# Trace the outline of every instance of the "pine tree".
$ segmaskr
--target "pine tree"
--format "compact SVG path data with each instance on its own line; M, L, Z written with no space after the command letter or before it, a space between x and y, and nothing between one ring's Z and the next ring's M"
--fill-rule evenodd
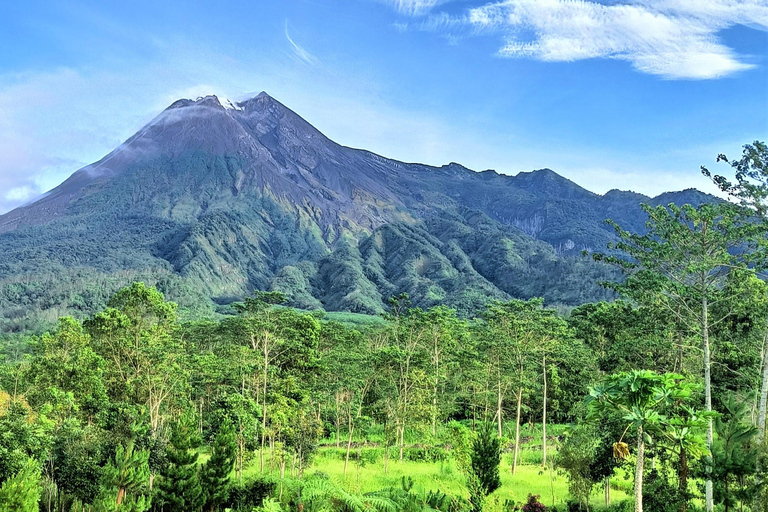
M473 443L471 457L471 469L468 480L468 484L473 510L478 511L482 510L483 502L486 497L501 486L499 470L501 459L500 438L495 435L492 425L488 423L483 425Z
M201 470L200 479L204 496L204 509L212 512L221 506L228 499L230 477L234 464L237 448L234 429L231 423L228 421L223 424L214 441L211 457Z
M30 458L19 472L4 482L0 488L0 512L37 512L42 489L40 485L40 470L35 460Z
M104 469L102 484L104 494L96 504L96 510L107 512L115 511L126 512L143 512L149 509L151 505L151 498L148 494L147 485L149 478L149 451L134 451L134 445L132 441L125 447L118 445L114 459Z
M168 465L161 473L158 496L164 512L188 512L197 510L201 507L203 499L197 464L198 454L193 450L199 446L199 439L196 434L194 422L185 416L173 427L167 452Z

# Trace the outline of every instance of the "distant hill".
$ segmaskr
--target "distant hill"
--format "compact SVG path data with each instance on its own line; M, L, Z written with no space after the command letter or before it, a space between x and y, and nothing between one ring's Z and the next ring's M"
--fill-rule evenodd
M364 313L380 312L389 296L407 291L416 305L427 307L441 302L467 313L492 299L544 297L549 304L574 305L611 296L596 283L612 271L581 256L582 250L602 250L614 235L603 219L611 218L633 230L642 230L645 219L639 203L700 203L712 198L694 189L651 197L614 190L600 196L546 169L506 176L490 170L475 172L455 163L439 167L401 162L335 143L271 96L264 93L235 105L212 96L175 102L141 130L101 160L78 171L39 200L0 216L0 330L17 330L49 322L63 314L84 315L102 307L110 293L134 280L142 279L158 286L189 315L210 314L258 289L284 290L295 307Z

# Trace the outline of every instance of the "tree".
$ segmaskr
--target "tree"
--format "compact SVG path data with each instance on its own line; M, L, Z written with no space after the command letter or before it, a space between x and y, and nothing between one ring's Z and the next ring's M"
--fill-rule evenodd
M4 482L0 488L0 512L38 512L38 505L42 491L40 483L40 469L35 460L30 458L24 464L19 472Z
M70 317L59 318L57 330L53 333L44 333L35 345L33 356L27 371L27 380L33 385L27 394L30 404L34 407L40 406L51 399L51 395L57 391L71 393L79 408L79 415L85 422L92 422L96 414L103 409L108 399L103 380L104 360L93 351L90 338L84 331L80 322Z
M595 484L590 469L595 457L595 453L599 440L593 425L585 424L576 424L567 431L565 439L561 445L556 458L557 467L565 470L568 482L568 493L578 501L581 510L588 510L589 504L589 497Z
M390 321L389 327L383 334L384 346L378 349L376 356L380 378L381 388L386 387L390 390L386 399L388 416L394 420L394 440L399 446L399 460L403 460L405 441L405 431L411 421L428 417L431 410L427 404L432 393L429 372L428 323L424 321L424 312L419 308L411 308L409 296L405 293L389 299L390 311L384 317Z
M543 449L546 454L546 358L556 340L563 338L567 335L567 324L557 315L555 310L543 308L543 299L537 298L528 301L514 300L507 302L497 302L490 305L484 315L489 327L487 345L496 374L497 406L496 420L499 436L502 436L502 409L504 385L511 373L512 381L517 388L516 399L515 450L513 457L512 472L516 471L519 451L520 421L524 388L528 385L529 365L540 356L542 361L542 374L544 378L544 389L542 395Z
M647 233L642 235L631 233L612 223L621 241L608 247L622 252L625 256L595 255L595 259L618 264L628 272L625 283L613 285L621 293L645 304L654 303L661 304L692 332L700 335L703 358L705 406L707 412L712 412L711 368L712 364L710 335L711 325L723 319L710 317L712 303L732 301L736 298L722 293L728 275L736 269L743 269L760 262L755 249L760 245L763 231L754 221L752 213L740 206L725 202L703 204L697 207L686 205L679 207L673 204L655 207L643 205L643 209L649 216ZM707 477L705 502L708 512L713 510L712 479ZM707 446L710 453L713 441L713 426L710 418L707 434Z
M104 495L97 505L97 510L123 512L143 512L149 509L151 504L151 498L147 487L149 478L149 451L135 451L134 443L130 440L125 447L121 444L117 446L114 458L105 466L102 478L102 486Z
M643 512L643 477L646 441L655 430L662 430L667 418L663 411L675 402L683 402L690 399L693 386L682 382L683 375L669 373L661 375L647 370L635 370L630 372L623 372L606 377L602 383L592 388L586 402L589 406L589 418L594 421L605 413L620 413L628 423L626 430L634 429L636 433L636 454L637 458L634 484L635 512ZM623 458L627 452L625 444L621 438L614 446L614 454Z
M734 171L733 181L723 175L713 175L705 166L701 167L702 173L711 179L719 188L738 200L740 204L752 212L763 224L763 230L768 222L768 146L765 142L756 141L743 146L742 158L735 160L730 160L723 154L718 155L717 162L724 162L732 167ZM765 442L766 423L768 407L768 316L766 316L766 333L761 353L762 357L760 367L762 376L760 388L759 409L757 424L758 429L757 444L763 446ZM758 457L755 474L760 484L762 458ZM758 496L756 496L753 506L754 511L759 509Z
M110 373L106 377L112 400L147 406L152 432L156 435L160 428L167 402L180 387L186 376L183 370L184 349L175 334L177 305L172 302L167 302L159 291L140 282L136 282L116 293L109 301L107 309L85 322L85 326L91 335L99 353L109 362Z
M7 396L7 402L5 410L0 409L0 484L23 469L29 457L39 461L45 461L53 441L51 434L52 426L45 416L36 414L21 397L12 398ZM0 393L1 398L4 393Z
M227 421L222 426L215 438L211 451L211 457L201 469L200 474L200 480L204 495L204 508L213 512L224 504L228 497L228 491L231 473L234 465L237 448L234 429L231 423Z
M165 512L184 512L198 509L202 504L203 493L198 474L197 462L198 454L195 450L200 444L195 432L195 425L189 416L183 416L173 427L167 452L169 465L161 472L158 497Z
M758 433L757 428L750 424L744 424L744 418L748 415L746 402L737 403L732 396L725 403L727 415L716 418L715 423L717 438L713 446L714 472L713 476L714 484L714 498L716 503L722 503L726 512L738 503L749 503L758 489L756 485L745 485L747 479L754 475L758 449L752 442Z
M449 370L456 368L453 360L458 348L459 343L466 329L466 324L456 317L456 311L443 306L436 306L426 311L422 320L428 325L425 342L430 357L430 361L432 365L431 376L433 382L432 391L432 436L436 435L436 427L441 411L441 393L449 374Z
M479 431L472 444L471 459L471 470L468 476L470 493L470 499L473 510L477 512L481 511L485 498L501 486L499 468L501 460L500 443L500 438L496 436L490 423L485 423Z
M71 417L64 420L56 433L53 449L46 465L50 474L48 476L56 483L57 491L61 494L65 494L80 501L84 504L92 504L98 497L101 491L100 482L104 461L104 445L100 438L101 430L94 425L88 425L82 426L76 417Z
M662 433L661 445L677 456L677 494L680 512L686 512L690 494L688 487L688 482L690 462L698 460L704 455L708 453L703 433L708 425L708 418L688 406L679 406L675 416L668 420Z
M258 380L260 385L257 392L257 400L261 399L261 436L260 469L264 472L264 455L267 438L269 434L273 448L276 432L274 428L268 429L268 418L271 410L278 406L270 407L269 399L271 395L273 404L277 404L285 398L281 393L280 382L290 375L301 374L306 378L314 372L318 363L317 347L320 330L320 325L316 317L310 314L302 313L289 308L274 307L286 301L283 293L257 291L242 304L235 305L240 317L229 321L231 328L247 345L255 353L259 354Z

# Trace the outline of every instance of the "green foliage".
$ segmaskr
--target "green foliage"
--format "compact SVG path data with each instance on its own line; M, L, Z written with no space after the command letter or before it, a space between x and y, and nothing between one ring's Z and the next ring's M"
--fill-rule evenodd
M43 416L36 414L23 399L10 397L6 393L4 406L0 409L0 484L24 469L29 459L33 458L38 461L44 461L52 443L50 422ZM0 401L4 398L0 393Z
M739 403L732 395L724 404L724 413L716 418L715 423L716 438L712 448L714 492L715 503L724 504L726 511L740 503L749 503L757 489L748 483L750 477L755 473L758 451L753 442L759 430L748 422L749 418L749 404L744 402Z
M78 420L74 418L69 418L64 421L56 434L51 458L55 463L52 476L58 491L77 499L82 503L92 504L100 494L101 490L100 483L102 479L102 474L109 471L104 467L105 451L104 440L100 438L100 432L94 425L81 426Z
M570 495L577 500L579 509L584 510L588 509L590 493L597 482L592 471L592 466L597 458L596 453L600 440L595 427L588 424L578 424L571 427L566 434L565 440L560 446L556 460L556 466L564 471L568 480L568 490Z
M251 512L255 507L261 507L264 502L269 496L273 495L277 485L273 480L266 478L258 478L256 479L232 484L229 489L228 498L224 506L235 511Z
M104 468L102 479L102 497L95 503L97 512L144 512L150 509L151 497L147 486L149 475L149 451L136 451L133 442L129 442L126 446L118 445L114 457Z
M28 459L22 466L21 470L17 473L4 481L0 487L0 512L37 512L42 490L40 483L40 469L37 463L32 459Z
M672 484L666 475L656 470L651 470L646 477L644 481L644 488L643 507L649 510L663 512L679 512L682 503L686 503L688 496L681 492L680 488Z
M316 476L310 476L302 482L299 495L297 499L299 508L311 511L329 510L346 510L352 512L362 512L371 508L381 512L394 512L401 509L403 499L400 495L401 507L397 506L395 493L389 492L387 496L381 495L384 493L372 493L364 495L346 490L345 488L329 479Z
M169 444L167 449L168 465L160 474L158 500L163 509L169 512L183 512L199 508L203 503L203 491L198 473L197 460L199 455L194 449L198 448L200 442L195 431L195 426L189 417L183 417L173 426Z
M214 443L211 448L211 458L200 468L200 484L202 488L204 497L203 505L205 509L212 512L220 507L227 501L230 479L235 461L237 448L234 428L231 423L225 422L222 426L215 438Z
M471 470L468 475L468 486L470 493L470 501L474 510L478 511L482 510L482 504L486 497L501 486L501 480L499 474L499 468L501 460L500 440L495 433L491 424L487 423L482 426L472 444L471 461Z

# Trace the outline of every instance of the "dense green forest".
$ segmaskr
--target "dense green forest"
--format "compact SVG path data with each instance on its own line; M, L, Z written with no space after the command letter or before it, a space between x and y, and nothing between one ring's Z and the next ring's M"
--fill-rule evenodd
M615 224L618 242L594 257L625 271L622 281L606 284L622 297L619 301L582 304L565 315L537 300L494 300L470 317L445 306L413 307L407 294L393 295L381 317L291 309L281 291L259 291L212 320L180 321L178 307L155 288L138 281L113 295L103 310L83 320L63 316L52 331L40 335L8 334L0 345L0 511L153 511L488 510L628 510L671 511L768 509L765 430L768 389L768 286L759 276L766 263L766 147L755 142L734 165L736 180L713 179L737 201L681 206L647 206L647 234L634 234Z

